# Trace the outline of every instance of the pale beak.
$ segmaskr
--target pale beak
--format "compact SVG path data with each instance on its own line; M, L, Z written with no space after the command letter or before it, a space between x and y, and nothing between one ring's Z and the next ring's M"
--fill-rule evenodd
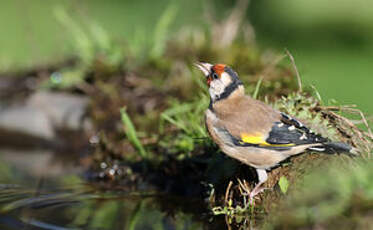
M200 62L198 63L193 64L200 69L203 73L206 76L204 77L208 77L211 73L211 68L213 65L208 63Z

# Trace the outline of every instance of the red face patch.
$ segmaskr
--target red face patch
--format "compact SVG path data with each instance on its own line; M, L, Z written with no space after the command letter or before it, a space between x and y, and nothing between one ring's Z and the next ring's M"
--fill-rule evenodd
M212 80L212 77L210 76L208 76L207 79L207 84L209 87Z
M215 64L212 68L215 72L216 73L220 76L225 70L224 70L226 66L225 64Z

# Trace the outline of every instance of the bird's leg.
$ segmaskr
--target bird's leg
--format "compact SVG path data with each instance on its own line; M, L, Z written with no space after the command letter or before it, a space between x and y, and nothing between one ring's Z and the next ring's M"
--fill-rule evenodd
M254 197L258 194L265 190L265 188L261 188L261 186L266 180L267 182L268 177L265 169L256 169L258 177L258 182L252 191L251 191L249 196L250 200L250 204L253 204Z

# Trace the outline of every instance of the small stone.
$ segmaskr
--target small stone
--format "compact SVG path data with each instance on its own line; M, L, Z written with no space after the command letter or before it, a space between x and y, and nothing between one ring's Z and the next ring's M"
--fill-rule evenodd
M84 117L89 101L87 97L74 95L65 93L53 93L46 91L42 91L34 93L27 102L28 106L36 108L44 112L48 117L52 123L54 127L60 128L64 128L74 130L89 128L89 124L86 124L88 127L84 127Z
M102 169L106 169L107 168L107 164L105 162L101 162L100 166Z
M50 122L46 114L42 111L36 108L29 106L15 106L3 108L0 112L0 134L2 131L4 132L8 131L32 136L37 137L48 140L52 140L55 136L52 124ZM6 137L9 138L17 138L15 137Z
M90 144L94 145L98 144L100 140L98 136L99 135L94 135L92 136L91 136L89 140Z

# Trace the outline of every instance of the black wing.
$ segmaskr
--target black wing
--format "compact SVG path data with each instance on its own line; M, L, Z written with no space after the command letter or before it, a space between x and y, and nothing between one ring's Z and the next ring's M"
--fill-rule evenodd
M265 140L270 144L278 145L283 144L301 145L305 144L320 143L328 142L329 140L313 132L304 125L299 121L283 113L281 113L282 116L281 121L275 123L271 130L267 139Z

